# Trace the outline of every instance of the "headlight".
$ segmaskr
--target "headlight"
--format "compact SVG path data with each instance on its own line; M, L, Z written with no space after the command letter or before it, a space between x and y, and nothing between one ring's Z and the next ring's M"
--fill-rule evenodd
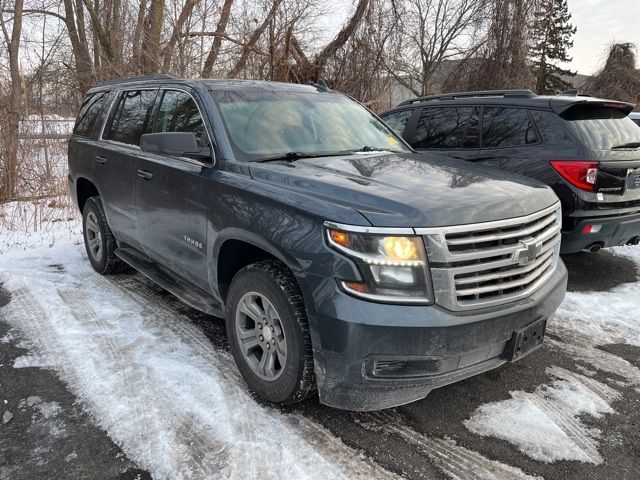
M326 237L330 246L351 258L359 266L364 282L340 281L341 287L350 294L376 301L402 303L433 303L433 295L424 245L421 236L370 233L358 231L350 231L348 226L334 224L326 222Z

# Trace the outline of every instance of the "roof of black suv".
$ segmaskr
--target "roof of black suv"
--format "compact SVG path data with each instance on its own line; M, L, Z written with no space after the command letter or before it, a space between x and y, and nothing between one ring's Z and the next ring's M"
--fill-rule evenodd
M463 104L468 105L483 105L487 104L517 106L527 108L550 109L559 114L578 104L594 104L622 110L627 114L632 111L635 105L631 103L602 99L580 94L575 91L564 92L558 95L552 96L537 95L530 90L489 90L485 91L458 92L414 98L401 103L394 109L401 109L413 104L420 105L428 104L432 106L436 104L440 106Z
M168 75L161 74L155 75L122 78L101 82L89 91L100 90L110 87L128 84L159 84L168 82L175 83L182 83L187 85L197 83L206 85L216 90L243 88L249 87L280 91L302 91L315 92L327 90L325 84L315 85L309 85L259 80L227 79L196 79L176 77Z

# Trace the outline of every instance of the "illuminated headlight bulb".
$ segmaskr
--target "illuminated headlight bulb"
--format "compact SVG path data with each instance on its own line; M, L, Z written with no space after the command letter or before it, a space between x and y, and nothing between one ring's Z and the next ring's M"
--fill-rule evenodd
M383 253L387 256L395 259L408 260L414 260L419 259L418 251L415 243L413 239L405 237L393 237L385 237L382 241L382 245Z

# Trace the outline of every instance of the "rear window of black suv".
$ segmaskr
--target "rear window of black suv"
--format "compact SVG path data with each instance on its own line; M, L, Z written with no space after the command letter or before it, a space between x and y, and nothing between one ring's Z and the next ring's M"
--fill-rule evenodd
M636 142L640 142L640 128L620 109L595 106L581 106L570 109L562 115L570 129L585 146L599 150L608 150L614 147Z
M88 96L83 103L77 118L73 133L80 136L86 137L90 137L97 119L101 112L108 102L108 99L112 97L106 92L100 92Z

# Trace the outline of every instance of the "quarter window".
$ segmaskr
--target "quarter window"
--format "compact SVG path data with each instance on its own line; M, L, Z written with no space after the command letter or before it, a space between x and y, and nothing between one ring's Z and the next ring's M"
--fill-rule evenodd
M89 137L92 132L98 117L106 103L109 95L105 92L89 95L84 101L77 118L73 133L80 136Z
M121 96L116 110L112 118L111 125L104 138L136 146L140 144L140 138L146 131L156 94L156 90L138 90L126 92Z
M395 112L381 117L385 123L401 136L402 136L408 122L412 114L412 110L402 110L404 111Z
M202 117L194 100L189 94L181 91L172 90L168 90L164 92L155 125L154 132L190 132L194 133L201 147L208 146L208 142L205 128Z
M492 107L487 107L484 112L483 125L483 147L489 148L494 147L510 147L527 145L537 143L538 139L533 125L528 114L527 110L523 109Z
M469 107L438 107L424 109L417 124L411 145L416 148L441 148L445 149L470 148L477 148L479 144L478 131L479 113L477 108Z

